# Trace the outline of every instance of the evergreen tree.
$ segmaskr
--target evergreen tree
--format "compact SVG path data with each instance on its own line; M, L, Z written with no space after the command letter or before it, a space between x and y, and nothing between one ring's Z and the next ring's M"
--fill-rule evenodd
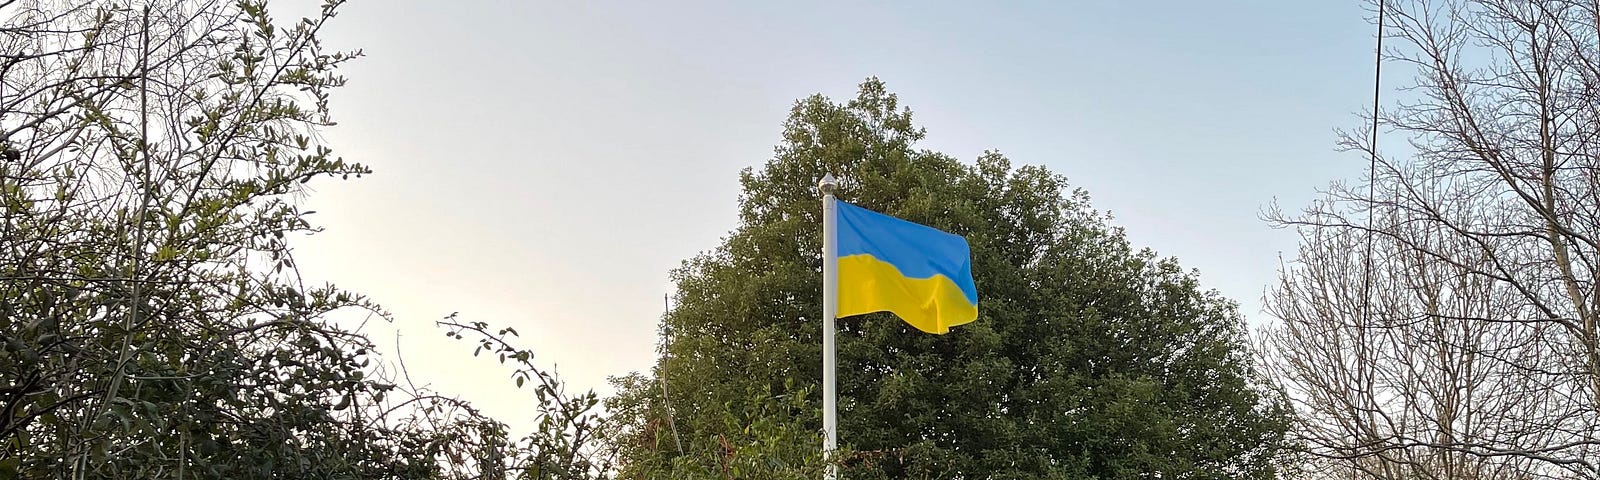
M730 439L783 439L810 451L818 450L820 362L821 204L815 182L829 171L840 179L839 199L967 237L980 299L978 320L942 336L923 334L889 314L872 314L839 321L839 440L853 450L845 461L850 477L941 478L1269 478L1288 421L1279 397L1262 387L1244 343L1244 325L1235 303L1200 287L1195 274L1147 249L1135 249L1107 216L1092 209L1087 194L1041 166L1015 167L1000 153L984 153L973 166L914 145L925 133L880 81L868 79L854 100L841 104L817 95L797 102L784 126L784 139L765 166L741 174L740 224L721 245L688 261L676 273L676 306L664 320L662 358L651 374L619 381L623 392L611 402L632 436L623 446L624 463L633 475L659 475L695 464L705 471ZM729 418L804 393L808 408L782 409L784 421L765 432ZM671 416L662 404L658 380L670 391ZM662 429L670 425L683 445L683 455Z

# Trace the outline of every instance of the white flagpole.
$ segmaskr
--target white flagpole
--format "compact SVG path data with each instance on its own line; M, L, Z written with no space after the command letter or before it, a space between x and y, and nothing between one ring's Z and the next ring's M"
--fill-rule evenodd
M837 314L837 223L835 198L833 194L837 184L831 173L825 175L819 183L819 189L823 196L823 383L823 416L824 442L823 449L825 461L830 461L837 446L836 380L836 356L835 321ZM836 467L828 465L824 476L825 480L834 480L837 476Z

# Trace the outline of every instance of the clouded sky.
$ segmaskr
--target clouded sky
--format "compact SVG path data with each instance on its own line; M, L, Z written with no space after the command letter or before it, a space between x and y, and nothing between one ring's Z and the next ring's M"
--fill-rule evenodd
M1360 174L1364 159L1333 151L1333 128L1355 125L1371 94L1372 30L1356 0L1306 2L1276 0L1003 2L551 2L527 0L391 1L358 0L347 5L325 36L328 47L363 49L367 56L347 68L348 87L335 93L332 109L340 125L324 132L334 150L378 172L359 181L319 183L309 202L327 232L299 242L299 262L308 279L326 280L368 295L392 309L396 322L373 327L379 343L399 342L414 378L477 402L489 413L514 422L530 416L531 392L518 392L492 360L471 359L471 344L447 341L431 322L449 313L518 329L542 366L553 366L579 388L603 387L605 377L650 367L669 271L696 253L713 248L735 226L738 171L769 159L791 103L814 92L847 100L866 76L881 77L929 132L922 146L972 161L985 149L997 149L1017 163L1046 165L1092 194L1096 208L1111 211L1133 241L1199 270L1204 284L1240 301L1252 322L1261 323L1260 295L1295 247L1293 233L1271 229L1258 214L1275 199L1291 210L1306 205L1321 185ZM279 17L298 17L292 5L278 8Z

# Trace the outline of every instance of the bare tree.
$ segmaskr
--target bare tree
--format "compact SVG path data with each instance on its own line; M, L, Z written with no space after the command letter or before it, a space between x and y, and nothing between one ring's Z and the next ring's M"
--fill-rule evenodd
M1268 294L1268 311L1282 321L1264 337L1274 376L1288 389L1302 416L1301 439L1307 451L1341 468L1322 470L1334 477L1391 478L1594 478L1600 475L1596 429L1600 427L1600 298L1597 294L1600 254L1600 143L1600 2L1565 0L1387 1L1385 62L1411 69L1415 81L1398 89L1399 100L1376 114L1384 130L1409 141L1388 157L1360 130L1342 135L1341 146L1373 160L1372 185L1334 185L1320 202L1299 215L1269 214L1270 220L1301 231L1300 259L1282 270L1282 282Z
M1553 373L1565 369L1558 345L1566 340L1549 323L1504 321L1517 318L1518 293L1512 287L1472 273L1481 263L1459 266L1433 261L1418 249L1459 254L1466 260L1474 246L1412 222L1387 227L1406 241L1375 239L1371 264L1365 262L1367 236L1359 229L1304 229L1300 258L1268 296L1268 312L1281 320L1266 339L1269 372L1289 390L1302 415L1297 438L1314 453L1367 478L1522 478L1561 477L1545 464L1566 459L1529 449L1529 445L1557 445L1568 438L1561 431L1586 431L1595 417L1584 406L1570 402L1570 375ZM1561 454L1584 458L1588 450L1569 449ZM1370 267L1370 285L1362 273Z

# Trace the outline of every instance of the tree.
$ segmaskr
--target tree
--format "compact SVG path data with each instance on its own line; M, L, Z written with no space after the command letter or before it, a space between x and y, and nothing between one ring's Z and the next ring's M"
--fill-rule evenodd
M1517 455L1506 449L1496 455L1455 448L1460 445L1542 444L1558 440L1556 430L1540 427L1585 418L1584 406L1568 403L1568 394L1553 388L1541 372L1560 371L1559 332L1552 328L1493 321L1515 315L1517 293L1510 287L1470 273L1487 259L1467 254L1478 247L1434 230L1396 225L1389 233L1403 236L1404 242L1375 240L1370 264L1364 265L1367 236L1358 230L1304 230L1298 262L1268 295L1267 311L1281 321L1266 336L1269 372L1290 390L1301 411L1301 423L1292 436L1336 467L1320 470L1328 478L1350 478L1350 468L1370 478L1538 478L1545 469L1532 451ZM1480 263L1458 266L1432 261L1406 245L1453 253Z
M294 236L317 231L296 201L310 180L365 174L368 168L335 158L316 132L329 123L328 94L343 83L337 69L360 53L326 51L318 35L344 2L328 0L314 17L285 25L272 20L263 1L0 1L0 373L0 478L441 478L471 472L503 442L503 427L452 399L401 389L375 364L368 338L328 317L340 309L387 316L377 305L356 294L300 280L288 244Z
M1385 1L1384 22L1387 64L1410 68L1415 75L1392 108L1372 113L1384 127L1410 142L1401 155L1384 155L1365 129L1345 134L1340 145L1372 160L1370 185L1334 184L1323 200L1297 216L1273 215L1277 223L1301 230L1301 259L1284 268L1282 284L1269 296L1269 310L1282 321L1267 337L1265 346L1302 419L1296 435L1310 453L1340 468L1327 473L1358 472L1369 478L1590 478L1600 475L1599 454L1600 323L1600 242L1600 166L1596 160L1600 123L1600 6L1591 1Z
M740 224L720 246L687 262L676 273L676 306L665 319L662 358L650 376L622 381L623 396L634 399L633 440L622 451L625 469L673 464L680 452L661 440L663 425L675 427L686 452L704 451L737 434L724 419L758 406L767 397L806 393L807 409L785 413L785 431L817 431L819 398L796 386L814 385L820 378L820 200L813 185L827 171L840 177L840 199L965 236L971 244L980 299L980 319L943 337L919 333L892 316L877 314L842 320L839 344L841 441L855 450L846 462L854 477L875 476L922 478L1124 478L1154 474L1183 478L1270 478L1286 419L1275 396L1261 385L1243 342L1243 323L1234 303L1200 287L1195 275L1148 250L1136 250L1106 216L1090 208L1087 195L1041 167L1014 168L1000 153L985 153L973 166L913 145L925 135L880 81L868 79L855 99L841 105L818 95L797 102L784 126L783 142L763 168L741 174ZM670 411L660 400L658 380L670 394Z

